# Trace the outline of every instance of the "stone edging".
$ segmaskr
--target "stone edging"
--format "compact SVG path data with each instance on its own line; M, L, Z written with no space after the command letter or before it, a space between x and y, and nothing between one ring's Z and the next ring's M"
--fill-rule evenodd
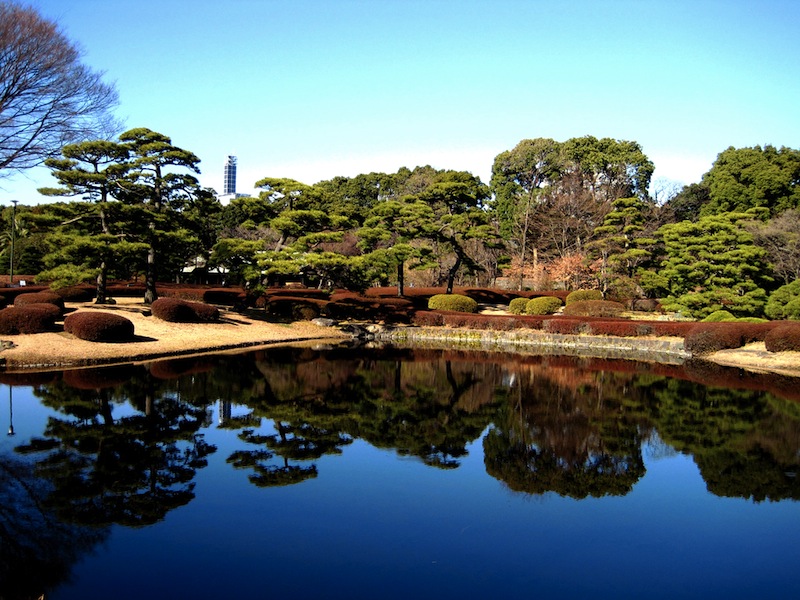
M475 330L440 327L370 327L373 341L397 345L412 344L416 346L430 347L446 343L447 349L453 347L493 351L529 351L538 353L651 361L673 364L681 364L692 355L684 349L684 339L679 337L663 338L630 337L555 334L526 329L520 329L509 331Z

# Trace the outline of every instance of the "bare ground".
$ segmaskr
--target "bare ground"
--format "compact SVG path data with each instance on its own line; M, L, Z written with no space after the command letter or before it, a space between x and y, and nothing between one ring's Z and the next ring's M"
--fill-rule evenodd
M4 362L6 370L62 367L121 362L139 362L163 357L205 353L231 349L316 340L339 340L348 337L335 328L321 327L308 322L299 322L288 324L271 323L222 309L220 323L171 323L149 316L149 308L137 299L121 299L117 305L97 306L91 303L70 303L66 308L83 311L105 311L125 316L134 323L136 340L124 343L103 343L84 341L64 332L3 336L4 346L8 341L14 346L0 351L0 361Z

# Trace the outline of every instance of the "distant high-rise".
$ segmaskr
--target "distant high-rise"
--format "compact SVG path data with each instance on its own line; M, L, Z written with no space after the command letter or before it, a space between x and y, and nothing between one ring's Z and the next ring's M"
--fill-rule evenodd
M236 195L236 172L237 158L234 156L227 156L224 167L223 195Z

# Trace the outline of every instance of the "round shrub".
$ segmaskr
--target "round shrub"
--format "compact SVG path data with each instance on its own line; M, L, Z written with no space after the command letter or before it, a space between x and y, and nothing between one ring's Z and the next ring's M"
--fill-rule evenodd
M61 311L55 306L51 304L30 304L21 306L13 306L0 310L0 334L6 335L31 334L48 332L54 329L56 320L60 317Z
M718 310L713 312L704 318L701 322L724 322L733 321L737 319L733 314L726 310Z
M525 314L532 315L545 315L555 313L562 305L561 299L550 296L542 296L528 300L525 306Z
M701 355L715 352L720 350L740 348L750 340L744 325L734 322L732 323L719 323L697 324L690 328L684 340L684 348L694 355Z
M44 291L42 292L24 293L17 296L14 301L14 306L23 306L33 304L51 304L58 307L62 312L64 309L64 301L62 297L53 292Z
M594 290L576 290L567 295L565 302L566 306L574 302L592 300L603 300L603 294L598 290L592 289Z
M95 296L95 289L89 286L76 285L60 288L52 291L61 298L66 302L89 302L93 300Z
M764 339L766 350L770 352L795 351L800 351L800 324L789 323L776 326L766 334Z
M521 297L515 298L510 301L508 311L513 314L518 315L524 314L526 305L529 300L528 298Z
M458 294L436 294L428 299L428 308L431 310L443 310L461 312L473 313L477 312L478 303L471 298Z
M129 341L134 338L134 324L124 316L116 314L104 312L87 311L68 314L64 321L64 330L78 338L83 340L97 342L120 342Z
M599 300L577 300L567 305L563 311L565 315L574 316L597 317L595 318L619 317L624 310L624 306L620 303L611 301Z
M800 288L800 279L793 282L782 286L775 290L769 297L764 310L766 315L773 320L791 319L795 320L800 319ZM796 315L791 317L787 312L787 308ZM790 304L794 305L793 309L789 309Z
M176 298L159 298L151 304L151 311L154 316L167 322L184 323L214 322L219 320L219 311L216 307L201 303L188 301Z

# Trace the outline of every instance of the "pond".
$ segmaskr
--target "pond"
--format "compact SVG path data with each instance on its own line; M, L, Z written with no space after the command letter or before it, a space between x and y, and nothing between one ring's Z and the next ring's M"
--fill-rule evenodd
M682 367L552 356L525 356L411 349L290 348L56 373L0 374L0 427L14 431L0 439L0 598L220 598L224 597L365 598L707 598L800 598L800 481L800 395L795 381L754 376L697 363Z

